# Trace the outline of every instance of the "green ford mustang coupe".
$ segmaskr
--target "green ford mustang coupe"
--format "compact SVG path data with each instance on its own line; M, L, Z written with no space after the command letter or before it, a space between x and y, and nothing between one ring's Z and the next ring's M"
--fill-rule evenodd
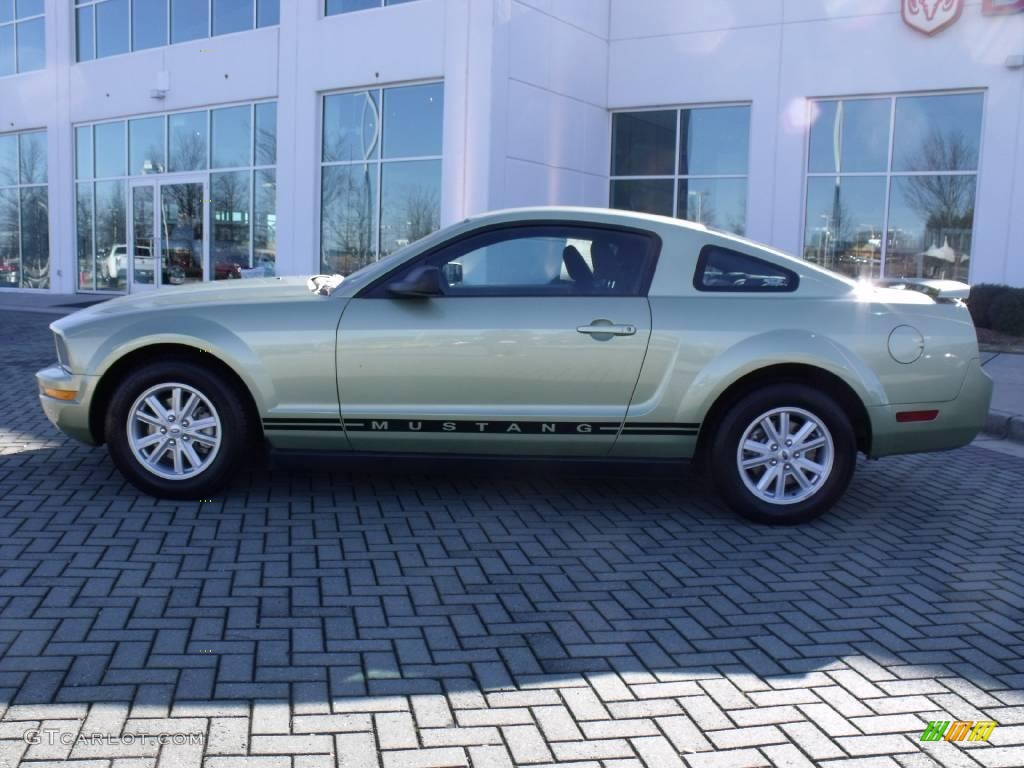
M984 424L993 385L981 368L974 327L962 302L937 302L923 293L872 288L746 240L676 220L604 210L541 207L486 214L441 230L349 276L247 280L118 298L54 322L58 364L37 374L43 410L58 428L87 444L107 444L116 467L138 488L162 498L207 498L224 487L254 451L469 454L679 461L696 458L730 506L753 520L788 524L816 517L836 502L852 479L858 451L870 457L954 448L970 442Z

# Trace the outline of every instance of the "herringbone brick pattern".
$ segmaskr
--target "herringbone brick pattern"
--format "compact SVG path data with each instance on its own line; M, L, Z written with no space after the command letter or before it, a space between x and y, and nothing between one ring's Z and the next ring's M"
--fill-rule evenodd
M355 466L339 472L245 473L226 496L206 504L157 502L124 485L102 450L71 445L49 426L38 409L31 372L53 358L44 315L0 314L0 726L0 766L275 768L557 765L671 768L774 766L1024 766L1024 502L1020 494L1024 461L973 446L953 453L863 463L848 498L822 521L782 531L747 525L723 509L686 472L547 470ZM921 743L918 735L932 719L997 720L989 744ZM201 734L202 743L177 743L127 734ZM31 728L51 734L30 745L23 736ZM94 734L118 735L117 742L78 738Z

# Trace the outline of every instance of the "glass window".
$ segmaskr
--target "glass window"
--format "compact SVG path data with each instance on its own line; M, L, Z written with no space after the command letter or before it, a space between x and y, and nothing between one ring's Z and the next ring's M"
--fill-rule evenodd
M694 109L682 110L680 116L680 141L679 174L684 175L746 175L748 165L749 123L749 106Z
M19 152L20 184L45 184L47 180L47 135L45 131L38 131L19 134Z
M78 290L92 290L96 289L95 280L95 263L93 249L93 183L81 183L76 185L76 221L78 273Z
M253 15L254 11L254 5L253 0L213 0L213 35L220 35L252 29L254 25Z
M385 158L416 157L440 155L442 150L443 102L443 85L438 83L434 84L393 88L384 90L384 121L383 152Z
M609 229L559 224L487 231L452 245L410 266L410 271L425 265L437 266L443 275L446 296L536 296L595 295L636 296L645 291L655 255L652 241L648 236Z
M280 8L280 0L257 0L257 27L263 27L279 24Z
M222 168L248 166L252 155L251 144L251 106L242 106L212 110L212 168Z
M617 113L613 115L612 140L612 175L609 198L611 207L677 217L740 234L745 232L750 119L750 106L732 106ZM636 176L656 177L642 179Z
M19 146L19 140L16 134L0 135L0 186L14 186L18 184L20 177L18 156Z
M0 288L14 288L21 287L21 274L20 221L19 209L20 201L19 190L15 188L6 188L0 185Z
M256 122L255 139L255 165L276 165L277 123L277 102L266 102L255 105L255 118Z
M667 216L671 216L673 212L673 190L674 182L670 179L662 180L612 180L611 185L610 206L617 209L639 211Z
M17 23L17 44L18 72L26 72L45 68L45 31L43 17Z
M383 5L382 0L327 0L325 14L331 15L380 7Z
M76 23L76 47L77 61L82 62L94 59L96 55L94 40L94 20L95 6L86 6L76 9L75 13Z
M888 224L888 245L885 261L885 276L894 278L907 277L945 279L967 281L971 248L976 180L973 174L951 175L914 175L893 176L891 184Z
M104 57L124 53L129 50L129 17L128 0L107 0L95 6L96 42L96 57Z
M651 175L672 175L676 156L676 137L678 112L674 110L614 113L612 128L612 176Z
M104 179L112 183L80 182L76 191L79 259L79 290L126 290L129 273L129 241L125 235L130 221L136 224L135 283L159 281L151 268L153 234L144 234L158 202L179 218L163 246L171 265L162 272L164 285L207 279L226 279L274 275L276 250L276 175L273 167L276 157L276 103L266 102L75 127L75 171L77 180ZM208 205L210 220L209 264L203 263L204 249L187 233L201 230ZM238 170L209 173L207 156L211 145L216 162ZM254 111L263 127L256 151L252 147L252 117ZM22 139L26 147L37 145L45 155L45 137L31 134ZM199 171L202 180L182 181L162 174ZM152 176L159 189L128 182ZM0 136L0 173L9 144Z
M808 161L807 196L803 256L810 261L854 277L938 277L967 281L968 275L983 101L983 93L967 93L832 100L813 102Z
M348 161L362 161L379 157L379 111L378 91L361 91L352 93L329 95L324 98L323 135L322 157L325 162Z
M440 227L443 117L443 85L428 84L330 95L323 99L323 125L321 191L321 268L326 272L346 274L434 231Z
M124 290L126 286L126 273L123 267L127 253L127 235L126 188L124 181L101 181L95 183L95 288L101 290Z
M321 212L321 259L323 272L347 275L377 258L376 224L378 217L377 199L378 165L365 163L328 166L322 167Z
M75 148L76 178L81 179L93 178L93 130L91 126L83 126L75 129Z
M0 136L0 288L8 287L45 289L50 286L49 265L49 230L47 172L47 138L44 130Z
M43 0L0 0L0 76L41 69L45 67L45 38L44 5Z
M861 99L859 100L817 102L810 134L809 168L814 172L847 173L885 171L887 164L891 99Z
M20 211L21 215L21 247L22 287L48 289L50 281L49 268L48 197L46 186L21 187Z
M745 178L697 178L691 177L679 181L677 200L678 206L677 217L741 235L745 234L747 185Z
M16 12L17 18L22 19L34 16L42 15L44 12L44 0L15 0Z
M169 171L174 172L206 169L207 165L207 126L208 112L195 112L169 115Z
M275 271L276 251L276 172L273 168L254 171L253 255L253 270L263 270L263 276L273 276Z
M421 238L440 228L440 206L441 162L437 160L388 163L383 166L380 232L380 256L385 256L404 246Z
M969 93L952 95L909 97L896 99L893 171L972 171L977 169L979 152L982 105L982 93Z
M242 270L251 268L250 259L250 213L251 209L250 190L250 171L235 171L211 174L211 217L213 236L210 248L212 261L211 277L216 280L242 278Z
M125 122L113 122L94 126L95 177L102 178L124 176L126 172Z
M165 171L164 149L165 145L164 136L164 128L165 118L160 117L129 120L129 144L130 160L129 175L160 173Z
M139 50L168 45L168 15L167 0L132 0L132 50Z
M702 248L698 261L694 281L695 287L701 291L724 292L786 292L793 291L798 287L799 278L793 271L752 256L720 246L709 245Z
M858 278L878 278L881 271L882 234L884 230L885 176L816 176L808 179L807 196L807 212L804 240L804 258L825 268Z
M9 24L10 25L0 26L0 76L4 76L13 74L17 72L17 55L15 43L15 25Z
M171 0L171 43L177 43L209 36L209 0Z

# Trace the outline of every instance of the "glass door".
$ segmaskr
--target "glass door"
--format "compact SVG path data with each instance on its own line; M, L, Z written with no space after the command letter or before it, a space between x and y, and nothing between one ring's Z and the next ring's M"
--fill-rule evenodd
M184 180L159 184L159 229L158 236L162 285L177 285L201 282L207 279L208 250L206 216L207 193L205 180L200 177L194 180Z
M156 224L155 197L156 187L153 183L140 183L131 187L131 226L126 269L130 275L130 290L134 292L155 288L158 284L159 276L155 266L156 240L157 231Z

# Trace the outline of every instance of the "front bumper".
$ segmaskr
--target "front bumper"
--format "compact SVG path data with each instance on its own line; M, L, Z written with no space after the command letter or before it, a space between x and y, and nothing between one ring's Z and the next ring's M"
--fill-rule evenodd
M871 458L890 455L955 449L970 443L982 430L986 421L993 390L993 382L981 367L979 359L975 358L970 363L959 393L955 399L943 402L928 402L878 406L868 409L872 427ZM938 409L938 415L933 421L899 423L896 419L897 412Z
M56 365L38 372L36 377L39 388L39 399L47 418L60 430L72 438L91 445L99 444L89 427L89 415L91 398L95 388L96 377L72 374L62 367ZM75 391L77 394L74 400L59 400L43 394L43 388Z

